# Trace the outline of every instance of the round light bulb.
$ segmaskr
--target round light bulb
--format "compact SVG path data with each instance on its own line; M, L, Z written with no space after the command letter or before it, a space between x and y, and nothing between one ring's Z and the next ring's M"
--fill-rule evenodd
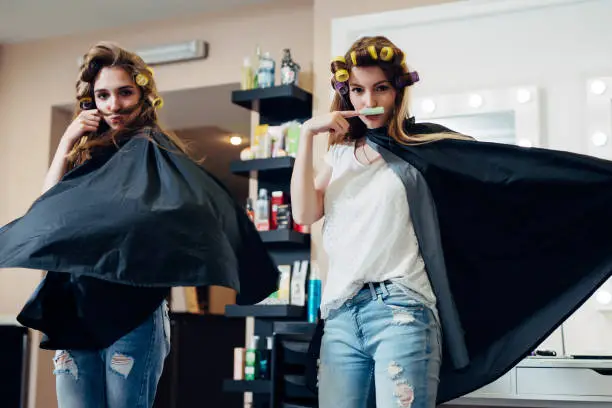
M606 145L608 138L606 134L603 132L599 131L594 133L591 137L591 142L592 140L593 145L600 147Z
M592 81L590 86L591 92L597 95L601 95L604 94L607 88L606 83L601 80L596 80Z
M483 99L481 95L476 94L472 94L469 98L469 104L471 107L476 108L481 107L483 103Z
M529 102L531 99L531 93L529 90L525 89L519 89L517 92L516 97L517 101L522 104Z
M241 144L242 142L242 138L239 136L232 136L230 139L230 143L233 145L237 146Z
M520 139L517 144L522 147L532 147L532 142L528 139L522 138L524 139Z
M435 111L436 107L436 105L434 101L430 99L426 99L421 103L421 107L423 111L427 113L431 113Z
M607 305L611 303L612 301L612 295L609 291L601 289L596 292L595 297L596 301L599 303L603 305Z

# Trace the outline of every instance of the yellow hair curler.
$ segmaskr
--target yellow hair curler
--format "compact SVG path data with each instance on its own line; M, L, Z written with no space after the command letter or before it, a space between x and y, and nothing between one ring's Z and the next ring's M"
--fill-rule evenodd
M337 62L341 63L346 64L346 59L342 56L338 56L334 58L333 57L332 62Z
M352 51L350 55L351 57L352 64L355 66L357 66L357 58L356 51Z
M156 109L161 109L163 106L163 100L162 98L158 96L152 102L152 106Z
M393 48L386 46L381 49L380 56L381 60L388 62L389 61L393 58L394 54Z
M135 80L136 84L142 87L146 86L149 82L149 80L144 74L140 73L138 73L135 78Z
M349 78L349 74L347 70L345 69L340 69L335 72L335 77L336 81L340 82L344 82L348 80Z
M375 46L371 45L372 46L368 46L367 49L370 55L373 60L377 60L378 59L378 55Z

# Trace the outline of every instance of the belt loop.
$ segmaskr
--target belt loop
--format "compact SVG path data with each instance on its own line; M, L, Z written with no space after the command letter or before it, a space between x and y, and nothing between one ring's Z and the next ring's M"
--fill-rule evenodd
M372 298L374 301L377 297L377 294L373 284L372 282L368 282L368 286L369 286Z
M388 289L386 285L386 281L382 281L381 283L380 281L380 286L382 290L384 296L388 296L389 294L389 293Z

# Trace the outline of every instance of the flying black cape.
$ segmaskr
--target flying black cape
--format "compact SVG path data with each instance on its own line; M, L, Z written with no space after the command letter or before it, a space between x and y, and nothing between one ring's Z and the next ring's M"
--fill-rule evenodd
M367 131L367 142L380 153L404 184L416 234L438 304L443 336L443 355L437 403L442 403L473 391L497 379L524 358L587 299L612 273L612 162L565 152L475 141L445 140L413 146L396 143L388 136L386 127ZM405 128L409 134L427 134L450 131L440 125L408 121ZM322 333L320 325L311 345L311 352L316 359ZM314 371L311 366L311 387Z
M237 302L242 304L258 302L274 291L277 284L278 272L252 223L224 186L210 174L178 150L161 131L146 127L120 144L97 152L90 160L66 174L60 182L34 202L26 214L0 229L0 268L16 267L68 273L78 276L96 278L107 282L144 287L200 286L215 285L229 287L238 291Z

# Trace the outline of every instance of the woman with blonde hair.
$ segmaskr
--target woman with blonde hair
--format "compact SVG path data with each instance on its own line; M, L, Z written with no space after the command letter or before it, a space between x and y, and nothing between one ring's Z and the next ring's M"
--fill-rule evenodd
M417 123L409 111L409 89L420 77L408 68L404 52L383 36L359 38L344 55L331 60L332 86L335 92L330 113L315 117L303 123L298 155L291 180L292 210L297 223L309 225L323 218L323 246L330 260L320 308L321 319L311 346L313 361L320 359L318 388L320 408L430 408L472 391L498 378L526 356L611 275L612 259L607 235L612 225L612 167L611 163L569 153L481 142L433 123ZM330 147L316 176L313 171L313 136L328 131Z
M222 185L187 156L182 141L158 125L157 111L162 105L153 72L139 56L111 43L102 42L92 47L84 57L76 83L77 104L75 117L63 135L45 180L43 194L23 217L0 229L0 267L22 267L49 271L18 317L20 322L43 333L42 348L56 350L54 361L59 408L103 407L118 408L151 407L170 346L170 326L166 298L172 286L222 285L239 290L238 303L255 303L275 290L277 271L251 222Z

